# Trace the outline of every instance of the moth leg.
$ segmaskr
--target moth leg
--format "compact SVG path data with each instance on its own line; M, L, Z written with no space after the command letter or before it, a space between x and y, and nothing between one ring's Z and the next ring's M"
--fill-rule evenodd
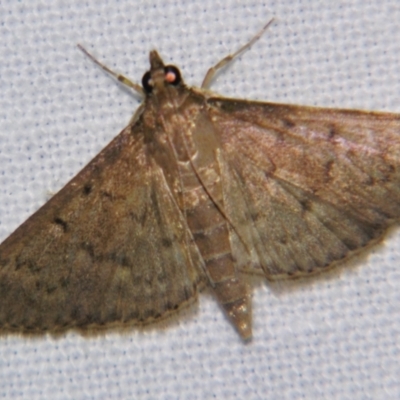
M128 78L121 74L116 73L103 64L99 61L85 49L82 45L78 44L77 47L88 57L96 64L119 81L120 82L129 87L138 93L143 98L145 94L142 87L140 85L133 82Z
M233 54L229 54L208 70L206 75L202 83L201 88L209 88L211 82L218 71L223 68L243 52L252 46L264 33L274 20L274 18L272 18L251 40L241 47Z

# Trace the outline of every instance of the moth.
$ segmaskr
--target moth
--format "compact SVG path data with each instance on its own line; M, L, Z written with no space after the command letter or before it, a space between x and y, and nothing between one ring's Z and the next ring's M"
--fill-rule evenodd
M396 114L307 107L223 98L206 90L216 72L257 40L267 27L235 53L225 58L208 71L201 89L186 87L177 67L165 64L156 51L150 51L150 70L143 75L142 88L95 61L125 84L144 94L144 100L127 127L73 179L3 242L0 247L0 332L48 332L150 323L174 312L195 299L203 286L209 286L230 321L244 340L251 337L251 300L244 273L261 272L270 280L307 276L327 269L381 238L387 227L400 218L400 115Z

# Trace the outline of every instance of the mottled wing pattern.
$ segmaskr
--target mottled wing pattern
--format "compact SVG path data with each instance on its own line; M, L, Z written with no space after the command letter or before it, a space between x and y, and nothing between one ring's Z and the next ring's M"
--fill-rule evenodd
M72 327L89 328L104 325L153 321L197 296L197 286L201 278L200 258L196 249L187 236L188 230L185 219L179 210L168 188L161 170L147 154L140 125L136 124L132 133L130 125L64 188L13 233L0 247L0 330L39 331L50 329L54 331Z
M234 227L231 237L235 256L240 267L261 267L268 278L275 279L312 273L323 269L379 238L388 225L400 218L400 118L397 114L323 109L308 107L251 102L215 98L209 99L210 111L215 128L220 133L223 150L221 161L226 213Z

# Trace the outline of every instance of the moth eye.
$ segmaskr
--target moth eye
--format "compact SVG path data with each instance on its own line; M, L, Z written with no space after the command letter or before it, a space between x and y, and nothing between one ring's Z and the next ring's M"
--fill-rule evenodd
M173 85L178 85L181 81L181 77L180 72L178 68L172 65L169 65L164 68L165 74L165 81Z
M148 71L143 75L142 80L142 85L145 90L147 93L151 93L153 88L150 71Z

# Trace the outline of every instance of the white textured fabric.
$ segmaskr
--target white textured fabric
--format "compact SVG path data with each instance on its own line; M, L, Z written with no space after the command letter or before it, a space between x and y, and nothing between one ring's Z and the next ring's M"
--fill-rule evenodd
M27 1L0 0L0 237L1 241L70 179L127 124L138 101L81 54L75 45L80 42L111 68L139 81L148 67L148 50L157 48L166 61L178 64L188 85L199 85L207 69L224 55L237 49L273 16L278 18L262 39L214 81L213 90L227 96L298 104L395 111L400 113L400 9L398 0L309 1L273 0L240 2L232 0L160 1L31 0ZM339 271L306 281L256 286L253 297L253 340L245 345L224 317L216 302L208 295L201 296L199 305L161 328L87 338L73 332L57 338L49 336L30 338L15 336L0 337L0 399L371 399L400 399L400 230L395 228L383 243Z

